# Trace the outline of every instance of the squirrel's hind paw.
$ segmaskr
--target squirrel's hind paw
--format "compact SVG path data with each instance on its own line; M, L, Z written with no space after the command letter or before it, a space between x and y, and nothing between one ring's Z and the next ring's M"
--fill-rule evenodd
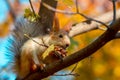
M41 72L45 71L45 66L47 65L43 64L33 64L31 70L31 72L35 72L40 71Z

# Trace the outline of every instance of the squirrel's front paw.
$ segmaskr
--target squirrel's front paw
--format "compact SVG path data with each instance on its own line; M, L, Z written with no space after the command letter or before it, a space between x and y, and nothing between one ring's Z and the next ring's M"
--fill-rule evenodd
M55 46L54 55L55 53L56 57L60 58L60 59L66 56L67 55L67 51L63 48L59 46Z

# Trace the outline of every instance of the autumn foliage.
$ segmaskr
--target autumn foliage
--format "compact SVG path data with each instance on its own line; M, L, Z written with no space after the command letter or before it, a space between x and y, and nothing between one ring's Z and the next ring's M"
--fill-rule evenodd
M120 78L120 44L119 46L120 41L119 39L110 42L107 44L102 48L96 52L96 53L85 59L80 62L75 70L75 73L79 73L81 75L73 78L76 80L119 80ZM80 12L90 17L95 17L97 16L105 13L112 10L112 4L110 0L78 0L78 3ZM86 46L91 42L95 40L98 36L104 32L105 31L100 30L96 30L94 31L88 32L77 36L72 39L72 44L69 48L69 54L70 54ZM78 23L87 19L79 15L70 15L66 14L56 13L60 21L61 28L67 24L74 23ZM13 24L15 19L13 18L11 13L9 12L8 11L7 20L2 23L0 23L0 37L3 38L7 36L13 28ZM59 2L57 8L57 9L74 12L76 11L75 0L58 0ZM16 2L11 3L11 7L12 6L15 13L15 15L19 16L19 15L23 14L25 9L28 8L30 8L29 3L23 4L19 2L16 1L18 0L15 0ZM33 5L36 12L37 13L40 6L35 0L33 0ZM118 0L117 5L117 9L119 9L120 7L120 1ZM69 67L68 66L67 70L71 70L72 69L74 65ZM41 0L37 0L39 1Z

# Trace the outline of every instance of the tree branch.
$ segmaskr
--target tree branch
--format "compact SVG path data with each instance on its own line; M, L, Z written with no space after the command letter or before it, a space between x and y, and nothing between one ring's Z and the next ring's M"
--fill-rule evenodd
M113 39L114 39L114 38L116 34L120 28L119 25L120 27L120 18L114 22L107 31L106 31L98 38L93 42L86 47L81 50L78 51L73 54L70 55L64 58L62 64L61 61L57 61L56 63L53 63L49 65L46 67L46 71L44 72L37 72L28 77L28 79L26 80L35 80L42 79L51 75L58 71L71 65L79 61L80 61L85 58L91 55L96 51L106 44L108 42Z
M80 34L93 30L99 29L99 26L101 26L101 24L94 21L87 22L89 21L87 19L86 21L76 24L78 25L73 26L70 32L69 31L69 36L72 37L77 35ZM105 23L107 23L111 21L112 21L113 17L113 11L111 11L95 18L94 19L101 21ZM120 10L119 8L116 12L116 19L120 18Z
M51 29L53 25L53 21L55 13L55 12L50 10L47 8L43 6L44 5L40 3L41 6L40 7L39 13L40 17L40 21L43 25L44 26L44 30L49 29L47 28ZM57 1L55 0L50 0L52 1L48 0L40 0L43 2L50 5L55 8L56 8L57 5Z
M120 31L117 31L119 32L115 35L115 39L116 39L120 38Z

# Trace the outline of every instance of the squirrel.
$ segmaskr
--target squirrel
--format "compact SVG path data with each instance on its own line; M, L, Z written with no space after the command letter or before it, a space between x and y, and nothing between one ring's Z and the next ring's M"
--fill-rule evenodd
M60 59L59 57L63 56L61 57L63 58L66 54L66 49L70 44L70 39L67 32L64 30L60 29L60 27L59 23L58 18L55 17L54 24L54 25L51 31L50 30L48 34L43 33L45 32L44 31L42 24L37 22L31 22L24 18L20 19L19 19L15 22L15 26L11 33L12 39L10 39L12 43L11 47L7 50L9 50L13 53L12 54L8 54L8 56L12 56L13 57L12 64L12 71L17 75L17 79L23 79L30 74L30 73L35 71L39 69L42 70L43 70L45 66L50 64L51 63ZM55 47L53 51L49 52L49 54L44 54L44 52L52 45L56 46ZM46 55L44 59L43 60L43 55ZM58 52L58 55L54 54L57 52ZM62 56L59 56L60 55Z

